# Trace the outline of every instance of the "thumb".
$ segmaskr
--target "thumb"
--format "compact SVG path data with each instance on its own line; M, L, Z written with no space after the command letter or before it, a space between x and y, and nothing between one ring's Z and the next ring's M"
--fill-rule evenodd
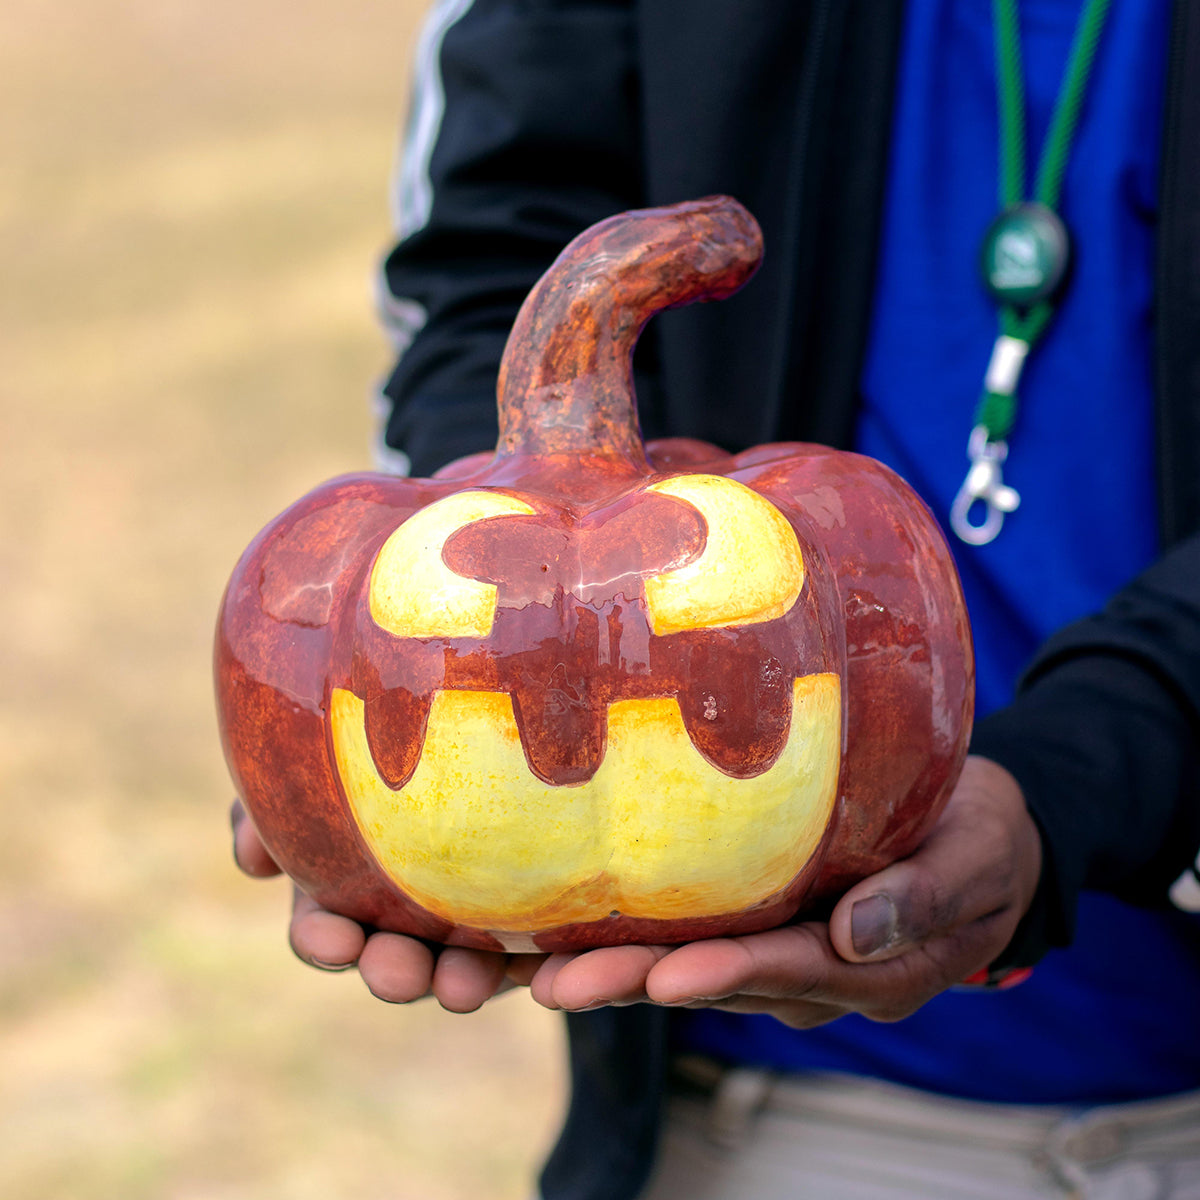
M962 775L937 823L916 853L852 887L838 903L830 919L830 937L839 955L849 962L885 961L938 938L986 931L989 942L1002 938L993 953L998 956L1031 902L1041 870L1041 841L1016 780L997 764L981 758L967 758Z

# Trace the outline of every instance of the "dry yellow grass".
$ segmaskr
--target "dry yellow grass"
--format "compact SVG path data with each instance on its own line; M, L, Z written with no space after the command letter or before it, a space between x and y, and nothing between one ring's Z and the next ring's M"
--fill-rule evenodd
M0 387L4 413L0 557L1 762L6 822L0 860L0 1194L8 1200L170 1200L519 1199L555 1123L562 1095L558 1023L522 996L508 996L474 1017L454 1018L427 1003L398 1010L371 1000L355 976L324 976L296 964L284 944L285 886L247 882L231 868L224 819L230 790L214 731L208 665L212 620L223 583L242 546L268 517L320 478L367 464L367 395L387 356L370 311L370 272L387 239L386 186L421 4L263 0L71 0L65 5L6 0L0 15Z

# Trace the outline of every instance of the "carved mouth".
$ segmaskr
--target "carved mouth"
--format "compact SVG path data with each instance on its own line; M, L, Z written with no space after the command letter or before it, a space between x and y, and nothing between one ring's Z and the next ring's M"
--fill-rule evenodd
M340 779L361 834L379 865L398 887L429 911L453 923L498 932L524 933L619 915L637 918L692 919L739 911L778 895L802 869L821 841L834 804L841 756L840 684L836 673L817 673L794 680L789 733L782 754L765 772L737 780L709 764L691 743L675 698L625 699L608 707L606 751L598 770L586 782L564 786L548 785L530 771L508 693L446 690L435 692L419 763L406 784L393 790L381 777L367 743L364 702L350 690L334 689L331 698L332 741Z

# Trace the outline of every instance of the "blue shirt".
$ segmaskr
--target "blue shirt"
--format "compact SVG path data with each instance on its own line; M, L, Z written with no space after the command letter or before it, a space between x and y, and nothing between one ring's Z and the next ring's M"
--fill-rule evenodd
M1074 274L1054 322L1026 365L1004 479L1022 495L995 542L970 548L951 537L975 631L980 715L1006 703L1024 663L1049 633L1096 608L1156 556L1151 345L1153 254L1167 28L1167 0L1113 0L1068 166L1061 210L1075 238ZM853 1015L807 1033L789 1030L772 1019L707 1012L687 1016L679 1033L684 1045L722 1058L783 1068L851 1071L953 1095L1026 1104L1121 1101L1199 1087L1200 922L1191 917L1134 910L1107 896L1084 895L1075 945L1045 958L1029 982L1004 993L947 993L897 1025L879 1025ZM997 326L996 310L978 280L979 244L998 206L994 36L988 0L909 0L902 50L872 333L863 375L857 448L892 465L921 493L944 525L967 468L966 444ZM1068 55L1081 0L1021 0L1020 17L1026 81L1030 188Z

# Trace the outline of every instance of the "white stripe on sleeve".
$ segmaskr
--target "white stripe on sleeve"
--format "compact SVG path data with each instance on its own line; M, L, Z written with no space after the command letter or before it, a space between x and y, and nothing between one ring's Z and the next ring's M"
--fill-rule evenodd
M1172 886L1169 892L1169 897L1174 905L1185 912L1200 913L1200 855L1191 869L1186 870Z
M471 8L475 0L437 0L430 11L417 44L413 73L412 104L403 143L399 151L399 165L391 184L391 212L396 235L401 241L423 228L430 219L434 194L429 169L445 112L445 95L441 69L441 51L446 34ZM413 299L392 295L382 269L377 272L376 306L398 361L428 319L425 307ZM374 435L371 454L378 469L391 474L408 474L411 467L408 457L385 443L386 423L391 411L391 401L377 388L373 398Z

